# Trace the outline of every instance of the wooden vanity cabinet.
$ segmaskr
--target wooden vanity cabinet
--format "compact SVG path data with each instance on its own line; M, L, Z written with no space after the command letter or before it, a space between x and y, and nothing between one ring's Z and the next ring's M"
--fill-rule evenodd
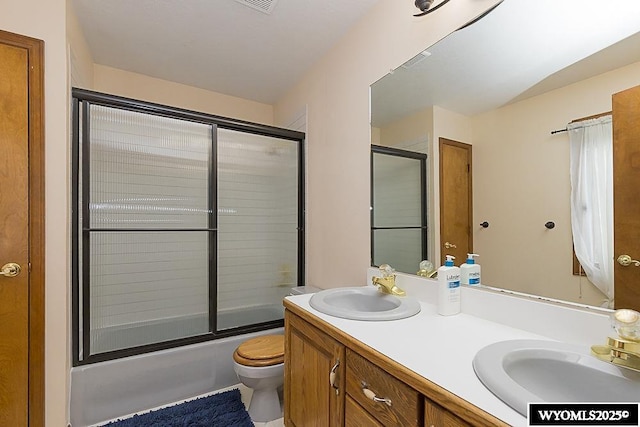
M424 411L424 427L470 427L471 425L442 407L433 402L426 397L424 403L425 404Z
M288 427L332 427L336 426L357 427L371 426L426 427L464 427L469 426L508 427L505 423L416 374L412 371L383 355L285 299L285 402L284 424Z
M285 316L285 346L284 421L287 426L305 427L310 426L335 427L344 425L344 397L345 347L337 341L295 315L288 312ZM333 376L333 385L330 383Z
M346 403L345 408L345 427L386 427L381 423L357 403L351 396L347 395L345 399Z
M415 390L352 350L347 348L346 353L347 360L346 375L346 390L348 395L383 425L388 426L421 427L422 423L422 400L420 394Z

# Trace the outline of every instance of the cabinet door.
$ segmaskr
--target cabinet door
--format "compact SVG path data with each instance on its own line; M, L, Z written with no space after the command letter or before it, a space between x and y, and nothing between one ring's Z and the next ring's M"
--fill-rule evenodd
M424 424L425 427L470 427L470 424L469 424L450 412L436 404L428 399L425 399Z
M311 426L321 427L342 426L344 421L344 392L345 351L343 345L295 315L287 311L285 317L285 425L290 426L304 427Z

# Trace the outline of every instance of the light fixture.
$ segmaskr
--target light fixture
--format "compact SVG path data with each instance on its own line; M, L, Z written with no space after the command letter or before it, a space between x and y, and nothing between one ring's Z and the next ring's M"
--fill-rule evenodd
M448 2L450 0L443 0L436 5L435 7L431 8L431 7L435 0L415 0L415 6L422 12L413 16L418 17L423 16L436 10Z

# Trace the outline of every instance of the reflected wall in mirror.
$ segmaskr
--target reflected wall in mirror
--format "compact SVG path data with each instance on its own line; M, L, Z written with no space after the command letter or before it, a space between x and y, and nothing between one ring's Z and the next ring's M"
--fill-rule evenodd
M570 154L568 132L550 133L564 128L572 121L612 110L612 95L640 84L640 23L635 17L640 16L640 1L605 2L569 0L561 2L550 0L528 2L505 0L497 8L477 22L452 34L424 51L372 85L371 90L372 144L418 151L429 154L428 198L429 252L436 266L441 263L442 250L439 232L439 173L437 160L439 137L473 144L473 251L481 256L476 260L482 267L482 284L543 297L598 306L607 306L609 299L584 276L574 276L572 272L573 251L570 206L571 185L569 176ZM544 226L550 220L556 224L551 230ZM630 255L640 256L640 244ZM405 272L416 273L418 265ZM486 228L479 225L486 221L491 225Z

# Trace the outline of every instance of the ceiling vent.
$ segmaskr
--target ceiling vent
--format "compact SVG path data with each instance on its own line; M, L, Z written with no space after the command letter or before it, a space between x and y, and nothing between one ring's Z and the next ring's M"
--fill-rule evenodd
M402 64L402 67L406 69L410 69L412 68L421 62L426 58L432 54L426 50L421 52L413 58Z
M234 0L237 2L244 5L264 13L267 14L271 14L278 0Z

